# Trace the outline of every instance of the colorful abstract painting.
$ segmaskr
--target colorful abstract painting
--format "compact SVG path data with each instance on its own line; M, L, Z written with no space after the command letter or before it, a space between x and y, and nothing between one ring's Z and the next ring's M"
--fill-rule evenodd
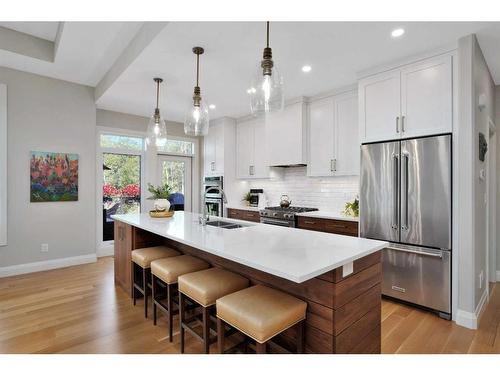
M78 201L78 154L73 154L32 151L30 159L30 176L31 180L30 199L31 202L47 202L74 201Z

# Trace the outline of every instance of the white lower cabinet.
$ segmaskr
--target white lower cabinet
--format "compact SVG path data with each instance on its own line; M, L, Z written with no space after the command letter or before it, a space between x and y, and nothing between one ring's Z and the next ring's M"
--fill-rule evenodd
M264 178L269 177L269 168L267 164L265 141L265 123L263 119L252 119L252 120L241 122L237 124L236 133L236 177L241 179Z
M359 175L359 142L358 119L358 101L356 91L345 93L312 102L309 106L309 158L307 170L308 176L326 176Z

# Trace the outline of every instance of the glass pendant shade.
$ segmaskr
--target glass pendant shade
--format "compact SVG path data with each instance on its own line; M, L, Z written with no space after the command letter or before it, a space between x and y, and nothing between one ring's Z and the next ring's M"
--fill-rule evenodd
M197 136L204 136L208 134L209 124L209 114L208 107L205 105L204 100L200 100L199 105L195 105L191 99L186 115L184 123L184 131L186 135Z
M277 68L273 66L271 75L263 74L263 70L261 66L259 66L253 80L250 88L248 92L250 96L250 105L252 114L256 116L271 112L279 111L284 108L284 100L283 79Z
M158 111L150 118L147 129L146 144L146 149L151 149L149 148L154 147L157 149L162 149L166 145L167 139L167 129L166 124L164 120L161 116Z

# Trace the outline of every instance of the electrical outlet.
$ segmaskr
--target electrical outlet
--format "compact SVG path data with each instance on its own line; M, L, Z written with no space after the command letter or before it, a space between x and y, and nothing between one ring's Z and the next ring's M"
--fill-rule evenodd
M484 272L482 269L479 275L479 289L482 289L483 287L484 276Z
M41 252L48 252L49 250L49 245L47 244L41 244Z

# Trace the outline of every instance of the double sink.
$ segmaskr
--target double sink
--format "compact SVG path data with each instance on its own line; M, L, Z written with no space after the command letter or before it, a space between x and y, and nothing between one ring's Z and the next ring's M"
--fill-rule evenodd
M226 229L234 229L241 228L249 226L250 225L244 225L238 224L231 222L230 222L218 220L214 221L210 221L205 224L208 226L212 226L221 228Z

